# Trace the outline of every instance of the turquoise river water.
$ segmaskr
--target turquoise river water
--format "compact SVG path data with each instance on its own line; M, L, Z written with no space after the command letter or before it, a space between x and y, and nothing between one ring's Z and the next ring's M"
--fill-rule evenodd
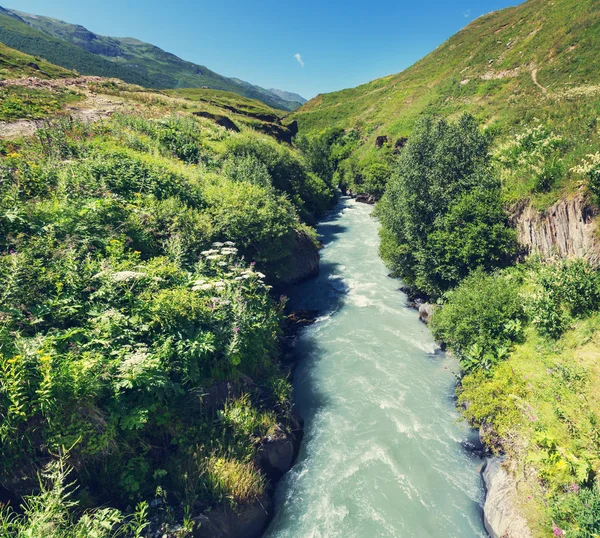
M305 420L305 436L297 463L278 485L275 517L265 536L269 538L331 538L338 537L459 538L486 537L480 513L484 495L478 470L482 462L466 453L461 444L469 435L467 427L459 422L453 399L456 366L452 358L440 352L426 327L419 321L416 312L406 307L406 297L398 291L399 281L390 278L378 254L378 222L371 217L371 207L343 198L338 207L319 227L325 247L321 253L321 274L317 279L295 287L290 294L292 308L319 310L322 314L314 325L303 330L295 343L300 360L293 379L297 408Z

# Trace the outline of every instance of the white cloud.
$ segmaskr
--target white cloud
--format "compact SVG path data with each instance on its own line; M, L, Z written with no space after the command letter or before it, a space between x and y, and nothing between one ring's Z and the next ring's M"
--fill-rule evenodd
M471 10L469 9L467 9L463 14L464 17L468 19L469 17L470 19Z
M302 67L304 67L304 62L300 53L296 53L294 56L297 60L301 66Z

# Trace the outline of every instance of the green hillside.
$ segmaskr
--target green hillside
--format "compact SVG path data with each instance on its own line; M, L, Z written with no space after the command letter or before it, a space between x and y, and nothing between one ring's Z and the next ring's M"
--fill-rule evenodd
M0 87L0 104L13 103L1 120L45 118L32 137L3 137L8 124L0 124L0 310L0 527L2 536L69 537L147 536L147 522L166 525L160 535L189 536L187 532L167 529L184 520L188 532L199 525L191 519L217 511L234 519L260 505L264 526L271 513L274 474L260 456L267 442L275 437L298 445L298 422L292 410L291 386L279 360L284 306L270 286L309 276L297 274L298 248L318 258L314 224L335 202L333 185L311 173L301 152L258 132L278 124L280 112L236 94L200 89L162 93L115 81L93 79L67 87L60 80L19 82ZM77 117L77 112L119 103L111 114ZM60 109L72 98L79 99L75 110ZM0 48L16 64L22 54ZM48 73L62 74L62 70L43 64ZM14 79L24 73L20 64L10 76ZM13 509L26 502L24 513Z
M600 5L595 0L585 0L575 3L570 0L547 2L543 0L530 0L519 6L492 13L477 19L430 54L403 72L376 80L358 87L316 97L295 114L304 131L316 131L332 124L351 128L357 121L379 126L378 133L399 136L409 134L417 117L426 113L454 114L468 109L491 123L498 120L504 124L517 122L523 107L546 108L543 89L534 84L532 74L537 69L537 81L555 98L575 95L575 90L583 87L594 94L594 84L600 82L600 59L597 54L600 38Z
M301 134L315 134L333 126L345 129L357 128L364 143L358 153L363 156L373 152L377 136L386 136L391 147L400 138L410 135L417 120L424 115L454 118L465 112L473 114L484 125L493 129L498 146L513 143L514 137L532 129L541 129L562 139L561 157L565 169L546 193L537 192L530 168L514 171L505 180L505 192L509 202L533 195L540 207L546 206L559 196L576 188L579 178L570 169L580 164L583 155L593 153L598 143L595 119L600 111L600 58L597 53L600 46L600 4L594 0L575 2L571 0L529 0L522 5L489 14L476 20L424 58L403 72L376 80L358 87L316 97L290 116L298 121Z
M127 82L151 88L163 89L170 88L199 88L204 87L233 92L252 99L257 99L272 107L284 110L293 110L303 104L294 98L286 98L287 92L276 93L238 79L224 77L205 67L184 60L153 45L131 38L116 38L97 35L81 26L67 23L56 19L8 10L0 7L0 41L12 47L30 54L39 55L58 65L78 71L82 74L119 78Z
M74 76L73 72L50 63L40 58L25 54L4 45L0 42L0 80L13 79L25 77L35 77L43 79L48 79L70 77Z

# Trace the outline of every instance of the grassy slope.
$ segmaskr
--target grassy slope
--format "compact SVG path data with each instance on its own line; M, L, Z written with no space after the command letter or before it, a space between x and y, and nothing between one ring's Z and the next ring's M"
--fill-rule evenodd
M359 126L366 143L361 152L372 152L375 136L386 135L393 140L408 135L419 117L432 114L452 118L464 112L473 113L483 124L496 128L501 142L540 121L570 142L564 154L567 173L549 195L542 196L539 205L546 206L578 185L568 170L579 162L583 154L595 152L598 141L595 119L600 111L600 59L596 53L600 45L600 5L594 0L557 0L553 2L530 0L522 5L489 14L476 20L424 58L403 72L376 80L358 87L316 97L290 116L298 121L302 133L315 133L332 126L347 128ZM527 173L522 173L510 181L506 189L509 202L524 198L533 192ZM533 83L534 69L539 84L547 89L547 93Z
M42 59L20 52L0 43L0 80L23 78L24 77L35 77L43 79L50 79L70 77L74 76L73 72L50 63Z
M154 88L179 88L207 86L214 89L234 92L249 98L261 100L270 106L285 110L293 110L302 104L286 100L268 90L237 79L227 78L200 65L185 61L153 45L130 38L114 38L97 35L82 27L51 18L32 15L5 10L4 14L13 19L12 23L0 17L0 24L4 33L0 29L0 39L25 52L40 53L36 44L22 37L18 38L11 36L8 32L27 33L26 29L19 27L17 23L39 31L50 40L51 45L48 49L49 59L56 63L77 69L84 74L94 74L117 77L128 82ZM64 45L75 46L83 53L65 59L63 52L58 53L53 50L59 46L55 40L60 40Z
M513 108L506 110L506 99L512 99L519 105L541 105L542 90L534 85L531 74L534 68L539 68L538 77L540 83L552 91L599 82L600 60L596 53L600 39L600 9L596 1L557 0L551 3L540 0L530 0L520 6L499 11L479 18L410 68L398 74L382 78L356 88L315 97L294 115L306 131L319 130L333 124L348 128L358 121L380 126L379 133L397 136L409 134L416 117L429 111L454 112L470 109L489 121L504 120L507 114L515 122L519 115Z

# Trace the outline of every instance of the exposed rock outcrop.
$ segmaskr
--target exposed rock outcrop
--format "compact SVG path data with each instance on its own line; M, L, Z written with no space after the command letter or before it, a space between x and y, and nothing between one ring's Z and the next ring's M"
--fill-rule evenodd
M278 279L278 284L287 285L296 284L319 275L319 261L320 261L318 249L312 239L305 232L299 231L296 234L295 244L288 264L289 270Z
M269 496L265 496L252 504L240 507L237 511L227 508L217 508L194 519L196 526L193 532L193 538L257 538L261 536L273 513L273 502Z
M435 306L429 303L424 303L419 306L419 319L427 325L430 323L435 311Z
M363 203L371 205L374 205L377 201L376 197L374 195L362 193L363 194L358 194L355 199L357 203Z
M525 519L516 511L517 489L513 478L502 466L503 458L490 458L486 463L482 472L483 479L487 494L484 509L484 525L491 538L531 538L532 534Z
M585 258L595 265L600 265L600 244L595 236L595 212L586 202L582 195L574 198L559 201L547 210L541 213L530 206L516 208L511 219L518 233L519 242L524 246L528 253L537 254L546 259L553 256Z
M386 144L388 143L388 137L385 135L381 136L377 136L376 140L375 144L377 148L381 148Z

